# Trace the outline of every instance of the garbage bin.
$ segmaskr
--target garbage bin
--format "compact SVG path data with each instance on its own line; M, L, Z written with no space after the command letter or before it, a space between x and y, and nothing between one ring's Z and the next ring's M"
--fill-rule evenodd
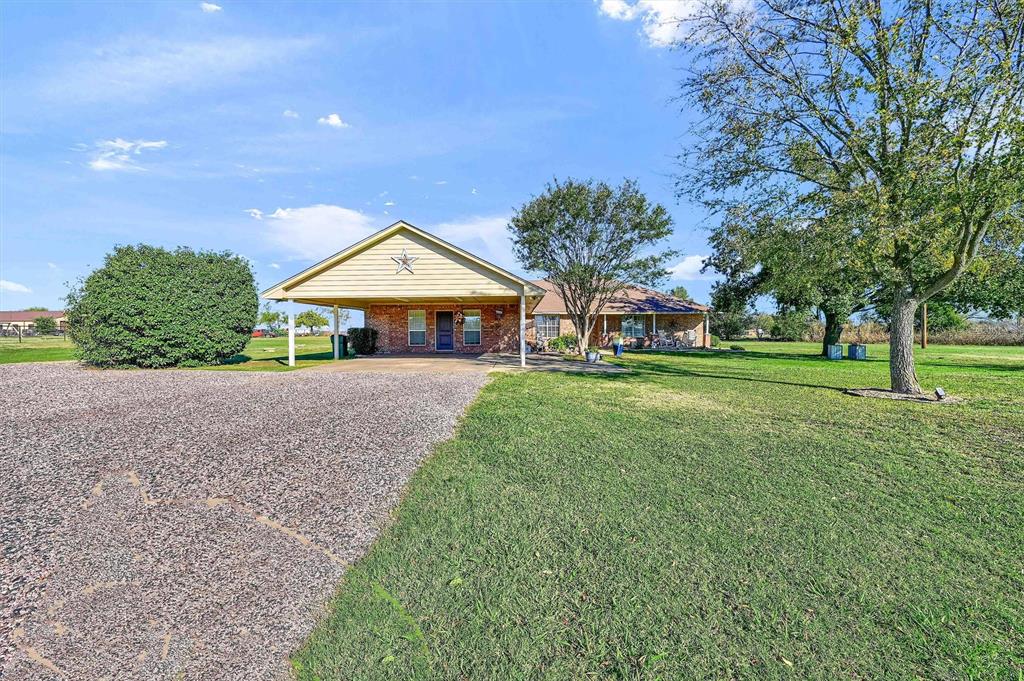
M850 344L848 347L848 351L847 358L853 360L866 360L866 345L860 344Z
M839 344L834 345L827 345L827 355L828 359L833 360L841 360L843 356L843 346Z
M340 338L341 346L340 345L339 358L343 358L347 357L347 334L341 334L337 336L330 334L331 344L332 357L333 355L334 349L338 338Z

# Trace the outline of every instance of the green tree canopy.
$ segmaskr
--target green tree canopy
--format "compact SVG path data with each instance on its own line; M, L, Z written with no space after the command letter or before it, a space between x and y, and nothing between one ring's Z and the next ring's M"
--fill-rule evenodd
M40 316L33 320L34 327L37 332L44 335L53 333L56 329L57 325L55 320L51 317L45 316Z
M890 379L897 392L920 392L913 361L913 321L919 304L949 289L989 249L1020 257L1024 161L1024 3L1004 0L828 0L810 3L759 1L735 11L733 3L709 2L695 13L689 43L694 56L692 74L684 83L684 94L700 109L699 144L684 155L688 168L678 188L720 212L741 206L757 215L785 216L790 224L808 221L847 226L853 230L850 257L871 279L877 300L888 299L893 309L890 350Z
M681 285L677 285L669 290L668 293L674 297L687 301L692 300L685 286Z
M668 276L664 266L674 252L656 249L657 244L671 235L672 221L663 205L651 203L631 179L614 188L603 182L570 180L549 183L543 193L517 210L510 223L515 254L527 270L544 273L565 302L568 314L576 330L580 354L585 351L590 333L605 304L628 284L655 285Z
M227 252L217 253L180 248L173 251L146 245L116 247L105 259L103 266L91 273L68 293L66 310L70 337L78 346L85 361L98 366L138 366L147 367L192 366L217 363L241 351L250 338L258 310L258 300L254 277L246 259Z
M316 329L328 325L328 320L326 317L315 310L306 310L297 315L295 322L298 326L306 326L311 334L316 333Z

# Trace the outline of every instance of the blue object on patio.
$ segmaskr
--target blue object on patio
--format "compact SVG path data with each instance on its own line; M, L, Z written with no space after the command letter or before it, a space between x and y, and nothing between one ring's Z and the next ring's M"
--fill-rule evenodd
M614 357L621 357L624 351L624 345L620 343L613 346L614 348Z
M843 356L843 347L840 343L835 345L827 345L827 358L831 360L841 360Z
M866 345L860 344L849 344L847 354L848 359L855 360L866 360Z

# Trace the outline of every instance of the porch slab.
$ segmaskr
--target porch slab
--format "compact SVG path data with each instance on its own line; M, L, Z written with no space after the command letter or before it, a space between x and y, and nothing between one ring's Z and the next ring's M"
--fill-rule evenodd
M527 355L527 367L521 368L518 354L506 353L463 354L414 354L410 353L369 356L335 362L312 368L307 371L340 372L427 373L486 373L492 371L540 371L570 373L626 373L629 369L602 361L594 364L564 358L556 355L540 354Z

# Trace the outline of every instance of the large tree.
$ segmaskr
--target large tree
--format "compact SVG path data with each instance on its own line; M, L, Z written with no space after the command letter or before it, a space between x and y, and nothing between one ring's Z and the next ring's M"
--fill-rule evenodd
M306 310L298 314L295 320L295 324L299 326L307 326L311 335L315 334L318 328L325 326L329 323L327 318L322 314L315 310Z
M733 206L708 238L713 252L705 261L705 269L712 268L723 274L731 284L730 290L750 301L763 294L773 297L781 309L794 310L817 309L825 319L825 327L822 342L822 354L827 354L827 345L839 344L844 324L851 315L867 308L876 289L869 275L854 258L856 231L851 225L836 224L831 220L795 218L784 210L781 214L755 214L741 206Z
M759 0L738 9L726 2L710 2L695 13L688 42L693 55L692 73L683 84L684 93L702 112L697 148L684 154L688 168L679 190L702 199L715 210L742 204L762 214L785 210L804 220L824 220L853 227L849 256L872 277L878 296L892 304L890 374L893 391L920 393L913 357L913 321L919 305L952 286L988 247L1019 255L1024 170L1024 5L1018 0Z
M515 254L527 270L543 273L563 299L577 334L579 353L584 352L596 320L607 302L630 284L655 285L667 277L665 263L675 252L656 249L657 244L671 235L672 221L663 205L651 203L632 180L626 180L616 189L603 182L569 180L562 182L557 180L547 185L545 192L517 210L510 223Z

